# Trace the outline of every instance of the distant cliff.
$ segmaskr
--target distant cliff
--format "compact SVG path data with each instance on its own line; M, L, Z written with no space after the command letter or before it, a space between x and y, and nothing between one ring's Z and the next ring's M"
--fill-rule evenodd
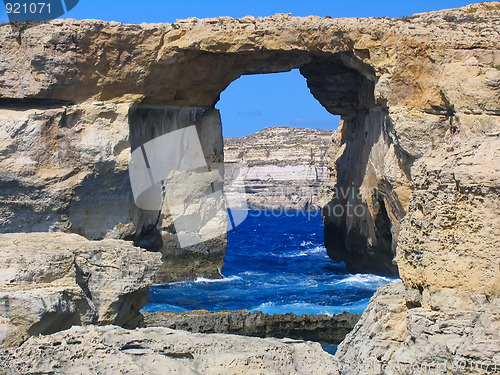
M245 200L242 196L246 193L246 200L250 208L287 209L318 209L318 194L323 183L327 181L329 177L327 155L333 132L324 130L295 128L291 127L268 127L254 134L242 137L232 138L225 138L224 143L225 177L225 192L227 196L232 197L238 196L239 203ZM234 181L239 174L238 182Z

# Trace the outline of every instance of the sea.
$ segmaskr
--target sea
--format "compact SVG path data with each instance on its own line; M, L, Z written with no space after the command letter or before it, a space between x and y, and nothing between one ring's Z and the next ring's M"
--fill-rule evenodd
M247 309L253 311L261 311L268 314L280 313L309 314L324 314L331 315L343 312L362 313L366 308L370 299L378 287L396 279L369 274L352 274L346 271L344 264L335 262L328 257L323 241L324 237L324 229L320 212L312 211L261 211L248 211L248 215L241 225L228 232L228 244L224 267L222 271L224 278L215 280L200 277L193 281L177 282L151 286L152 297L148 304L143 308L142 312L171 311L182 311L203 309L213 311Z

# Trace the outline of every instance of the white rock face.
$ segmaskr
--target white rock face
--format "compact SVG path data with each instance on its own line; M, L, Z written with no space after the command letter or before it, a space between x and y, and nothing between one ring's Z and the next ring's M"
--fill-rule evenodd
M22 232L70 231L92 239L101 239L112 234L137 215L131 192L128 174L128 160L130 156L128 115L129 105L119 105L111 103L89 102L65 108L59 105L9 106L0 110L2 125L0 129L0 229L1 233Z
M320 130L285 127L273 127L264 129L254 134L243 137L224 139L225 181L225 193L230 200L246 203L250 208L285 209L319 209L318 198L321 187L329 178L329 174L327 153L331 144L331 139L333 132Z
M17 345L32 335L52 333L75 325L96 324L111 324L135 326L140 318L139 311L146 303L150 296L149 290L154 272L161 265L160 254L148 252L129 243L115 240L89 241L77 234L49 233L35 233L31 234L0 234L0 257L3 261L0 265L0 346Z
M116 327L94 327L74 327L66 331L48 336L32 338L21 347L0 355L0 365L7 375L21 374L52 373L77 375L98 374L131 374L135 375L174 374L273 374L277 375L288 374L332 374L335 367L333 357L322 350L321 344L288 339L263 339L221 334L192 334L182 331L176 331L166 328L147 328L130 331Z

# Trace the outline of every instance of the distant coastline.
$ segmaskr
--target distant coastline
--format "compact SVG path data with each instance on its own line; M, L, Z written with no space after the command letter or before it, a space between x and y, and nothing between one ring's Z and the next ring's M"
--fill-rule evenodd
M332 147L331 139L334 132L325 130L288 127L267 127L258 132L244 137L228 138L224 139L225 183L225 192L228 197L240 202L246 202L247 207L239 206L234 208L248 208L254 210L276 210L313 211L320 210L319 197L322 186L329 180L328 157Z

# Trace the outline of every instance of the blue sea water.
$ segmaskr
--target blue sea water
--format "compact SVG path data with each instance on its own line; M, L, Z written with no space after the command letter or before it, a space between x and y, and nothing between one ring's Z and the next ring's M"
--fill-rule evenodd
M334 262L327 256L323 241L323 226L320 212L298 212L250 211L247 219L239 226L228 232L228 245L223 272L225 279L215 280L200 278L194 281L155 285L151 288L152 298L142 311L151 312L164 310L177 311L204 309L212 311L245 309L261 311L265 313L326 314L330 315L345 312L362 313L368 304L369 300L378 287L394 280L390 278L368 274L350 274L346 272L344 264Z

